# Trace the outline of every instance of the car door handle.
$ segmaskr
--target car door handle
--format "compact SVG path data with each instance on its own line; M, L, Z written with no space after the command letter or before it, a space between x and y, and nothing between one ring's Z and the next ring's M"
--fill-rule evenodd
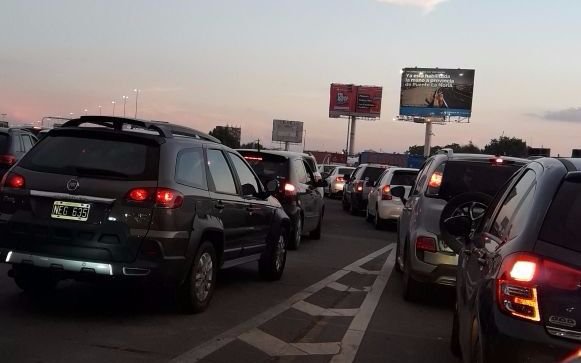
M225 208L225 204L224 206L223 202L219 201L216 203L215 203L214 207L217 209L221 210Z

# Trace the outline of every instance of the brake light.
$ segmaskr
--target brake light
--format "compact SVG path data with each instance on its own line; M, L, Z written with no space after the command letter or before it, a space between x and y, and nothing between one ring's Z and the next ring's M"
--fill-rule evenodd
M542 265L543 281L549 285L556 288L573 291L579 289L579 284L581 280L581 270L576 269L548 260L544 260Z
M382 188L382 194L381 192L382 198L382 200L392 200L393 197L392 196L390 192L391 189L389 185L387 185Z
M263 159L262 157L246 156L243 157L247 160L262 161Z
M183 203L183 196L181 193L171 189L163 188L157 188L156 193L155 202L156 200L156 207L161 208L168 208L172 209L181 207Z
M432 188L438 188L441 186L443 177L442 173L438 171L437 171L433 173L428 184L429 187Z
M340 176L336 177L336 182L344 182L344 177Z
M538 272L541 262L539 258L529 254L517 253L506 257L501 266L497 279L497 300L501 311L513 316L537 322L540 321L540 315L537 288Z
M416 251L421 251L436 252L436 241L434 238L425 236L418 236L416 240Z
M130 200L138 202L147 200L150 196L150 194L148 190L144 188L136 188L134 189L133 189L129 192L128 197Z
M0 155L0 164L2 165L11 166L15 164L16 163L16 159L15 156L8 154L6 155Z
M296 189L296 188L294 185L289 183L285 183L284 186L284 195L287 196L294 196L297 194Z
M174 190L166 188L134 188L129 191L127 195L127 201L140 203L145 202L153 202L156 208L161 208L172 209L181 207L183 203L183 194Z
M354 190L357 192L362 192L363 190L363 182L361 181L357 181L359 182L354 183Z
M18 189L24 189L25 185L25 178L22 176L18 174L14 173L10 173L6 175L5 174L2 185L7 188Z

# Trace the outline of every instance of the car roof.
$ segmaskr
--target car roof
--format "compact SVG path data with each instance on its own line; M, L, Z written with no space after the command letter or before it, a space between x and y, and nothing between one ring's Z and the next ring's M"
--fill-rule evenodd
M539 163L546 167L547 167L556 160L560 161L566 168L568 172L572 172L581 171L581 158L557 158L547 157L543 157L538 159L534 160L534 162Z
M454 155L449 156L445 154L437 154L437 156L441 156L449 160L468 161L483 161L492 159L497 158L501 158L505 160L515 162L513 163L518 163L527 164L531 161L523 158L506 156L502 156L485 154L478 154L456 153L452 154Z
M394 167L390 167L389 170L392 171L413 171L417 172L420 170L416 168Z
M253 149L237 149L237 151L242 152L249 152L267 154L281 156L286 158L295 157L302 157L301 153L291 152L287 151L273 150L259 149L261 150Z
M390 166L385 164L381 164L367 163L362 163L364 164L359 164L358 168L359 167L367 167L384 168L390 168Z

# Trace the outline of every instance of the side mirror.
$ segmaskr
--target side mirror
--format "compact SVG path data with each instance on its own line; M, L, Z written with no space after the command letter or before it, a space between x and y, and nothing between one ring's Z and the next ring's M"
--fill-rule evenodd
M257 196L258 194L258 192L254 186L255 185L249 184L243 184L241 187L243 196L247 197L250 196Z
M394 186L396 187L392 187L390 191L392 195L401 199L404 204L407 202L406 197L406 192L404 187L402 186Z
M451 217L447 219L443 222L443 227L447 233L455 237L460 237L469 238L472 228L472 223L471 219L467 216L457 216Z
M280 184L278 180L274 179L268 182L266 186L266 191L271 195L278 191L280 187Z

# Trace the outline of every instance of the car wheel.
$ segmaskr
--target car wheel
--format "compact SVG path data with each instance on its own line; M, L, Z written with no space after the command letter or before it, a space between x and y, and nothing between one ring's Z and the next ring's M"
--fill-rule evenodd
M349 211L351 215L355 215L354 216L359 214L359 212L355 207L353 203L351 202L349 205Z
M461 352L459 336L459 325L457 308L456 306L453 316L452 329L450 341L450 349L453 355L456 357L460 358L461 356Z
M296 218L294 228L292 229L291 236L289 240L288 248L291 250L296 250L299 248L301 241L302 237L303 225L301 215L300 217L300 213Z
M409 243L406 243L404 250L404 255L403 278L403 298L407 301L417 301L420 289L419 282L413 279L411 272L411 253L409 250Z
M323 217L321 213L318 224L315 230L311 231L309 235L310 238L315 240L319 240L321 239L322 229L322 223Z
M209 305L215 290L216 276L218 267L215 249L212 243L208 242L203 242L196 255L186 281L180 287L178 293L178 303L183 310L188 313L196 313L204 311Z
M22 290L27 293L46 293L51 291L55 289L58 284L59 280L50 275L49 273L15 268L14 271L14 280L17 286Z
M259 262L259 273L262 278L266 280L273 281L279 280L282 276L286 263L287 249L286 251L287 243L287 232L283 229L271 242Z
M379 214L379 209L377 205L376 207L376 211L373 222L374 222L374 225L377 230L381 230L384 226L385 222L385 220L380 217Z
M482 345L479 334L477 335L475 339L471 353L470 362L473 363L482 363L484 362Z

